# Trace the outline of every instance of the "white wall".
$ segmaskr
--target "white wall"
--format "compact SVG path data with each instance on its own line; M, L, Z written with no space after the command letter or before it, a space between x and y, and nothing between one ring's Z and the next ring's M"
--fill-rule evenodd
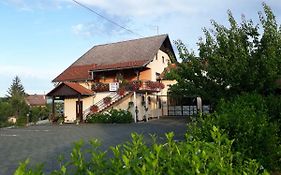
M75 120L76 120L76 103L77 99L65 99L64 102L64 113L65 121L69 121L71 122Z
M75 120L76 120L76 101L78 101L78 99L76 98L72 99L65 99L64 102L64 111L65 121L72 122ZM83 103L83 111L93 105L93 97L89 97L85 98L81 99L81 100Z
M104 97L108 96L111 92L97 92L95 95L93 102L93 104L97 103L98 102L104 98Z
M148 64L147 67L151 69L151 81L156 81L156 73L157 73L161 74L168 65L168 64L170 61L169 55L164 52L160 50L159 50L156 56L155 55L153 61ZM164 57L164 64L162 58L162 57Z

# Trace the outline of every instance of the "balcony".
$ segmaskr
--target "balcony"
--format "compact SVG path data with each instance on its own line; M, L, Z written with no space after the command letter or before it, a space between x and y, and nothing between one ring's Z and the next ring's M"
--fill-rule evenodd
M154 81L146 81L134 80L136 81L124 82L119 84L119 89L121 89L121 88L126 91L140 91L153 92L157 92L161 91L165 87L163 83ZM92 85L92 91L97 92L109 92L110 86L110 84L108 83L96 83Z

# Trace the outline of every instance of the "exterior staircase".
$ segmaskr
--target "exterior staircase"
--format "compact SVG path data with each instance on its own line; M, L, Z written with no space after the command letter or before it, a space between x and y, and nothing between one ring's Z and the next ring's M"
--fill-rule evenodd
M107 109L113 105L117 102L124 98L130 94L132 94L132 92L125 91L124 95L120 95L116 92L112 92L107 96L104 98L109 97L111 98L111 102L109 104L105 104L103 100L104 99L102 99L96 103L94 105L98 106L98 110L97 113L100 112L101 112ZM86 120L87 114L88 116L91 112L91 109L90 111L91 106L85 110L83 112L83 120Z

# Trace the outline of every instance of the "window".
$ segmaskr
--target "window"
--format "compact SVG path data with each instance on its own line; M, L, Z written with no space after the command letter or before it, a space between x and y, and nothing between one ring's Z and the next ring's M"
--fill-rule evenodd
M162 61L164 64L165 61L164 56L162 56Z
M155 74L156 76L156 80L160 79L160 73L156 72Z

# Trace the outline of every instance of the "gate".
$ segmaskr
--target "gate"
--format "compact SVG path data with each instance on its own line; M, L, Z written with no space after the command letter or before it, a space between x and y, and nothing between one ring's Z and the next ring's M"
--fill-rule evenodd
M205 101L202 102L200 97L199 99L196 97L183 97L161 96L162 108L162 116L191 116L196 114L200 111L202 111L202 113L209 113L210 111L210 105Z

